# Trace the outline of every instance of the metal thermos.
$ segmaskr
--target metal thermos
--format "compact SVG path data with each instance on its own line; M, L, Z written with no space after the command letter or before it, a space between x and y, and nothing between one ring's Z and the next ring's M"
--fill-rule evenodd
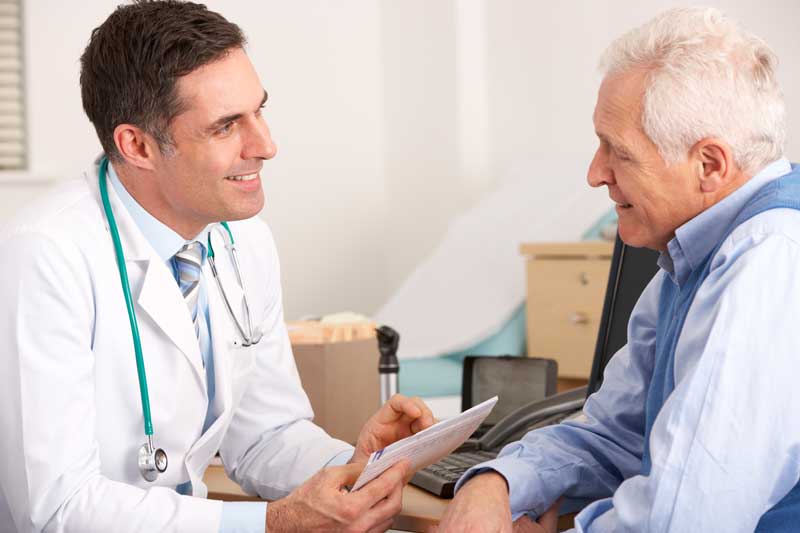
M399 363L396 355L399 344L399 334L389 326L384 325L376 329L377 336L380 354L378 369L380 381L381 404L384 404L390 397L398 392L398 383Z

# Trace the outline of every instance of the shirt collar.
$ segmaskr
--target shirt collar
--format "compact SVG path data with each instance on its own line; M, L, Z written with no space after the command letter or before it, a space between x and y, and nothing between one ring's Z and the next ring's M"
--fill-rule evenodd
M145 238L153 248L158 256L162 261L167 262L188 242L176 232L146 211L127 190L120 180L112 164L109 161L108 170L108 178L115 190L121 201L135 222ZM205 228L194 240L197 240L205 247L202 237L206 232Z
M659 260L659 265L666 270L678 285L683 284L694 269L698 267L718 243L743 207L764 185L792 171L788 159L782 158L769 164L732 193L681 226L676 230L674 238L669 241L666 251Z

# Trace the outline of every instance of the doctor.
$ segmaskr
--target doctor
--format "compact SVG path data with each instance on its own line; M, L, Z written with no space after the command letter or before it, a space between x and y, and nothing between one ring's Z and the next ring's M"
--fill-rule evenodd
M81 60L82 103L105 151L78 180L68 182L19 214L3 233L0 263L0 425L0 531L184 531L385 530L399 509L408 465L396 465L358 493L347 493L371 452L432 424L432 414L420 400L395 396L366 423L355 448L332 438L311 422L313 413L298 376L284 324L278 258L269 229L256 215L263 207L263 164L277 153L262 113L268 96L243 48L245 41L240 28L198 4L158 1L121 6L94 32ZM224 503L205 499L204 471L218 450L229 476L246 490L274 503ZM232 238L238 250L238 270L226 248ZM208 260L213 250L220 291ZM129 287L132 312L127 309L123 286ZM135 337L140 337L142 356L135 356ZM230 233L214 224L229 220Z

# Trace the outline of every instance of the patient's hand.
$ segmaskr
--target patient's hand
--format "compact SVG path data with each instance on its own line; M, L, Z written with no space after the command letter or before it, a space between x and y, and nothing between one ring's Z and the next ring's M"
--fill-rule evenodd
M475 533L479 532L524 533L553 533L557 532L558 512L561 500L557 501L538 518L535 522L525 516L512 523L507 482L503 476L495 472L487 472L476 476L467 482L457 493L454 499L448 507L438 527L433 529L436 533L455 532L464 532Z
M493 532L512 533L512 525L508 489L505 478L495 472L487 472L476 476L468 481L457 493L441 520L437 533L454 532L463 533L476 532Z
M514 533L557 533L558 511L561 501L560 499L542 514L536 522L532 521L527 515L520 518L513 523L513 529Z

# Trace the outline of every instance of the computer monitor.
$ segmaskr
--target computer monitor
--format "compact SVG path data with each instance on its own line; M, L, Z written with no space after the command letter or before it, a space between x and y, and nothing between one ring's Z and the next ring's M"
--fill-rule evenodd
M613 253L603 310L596 346L588 390L588 394L595 392L602 385L603 372L607 363L616 352L627 343L627 327L632 310L644 289L658 270L657 260L659 256L659 252L645 248L635 248L627 245L617 236Z

